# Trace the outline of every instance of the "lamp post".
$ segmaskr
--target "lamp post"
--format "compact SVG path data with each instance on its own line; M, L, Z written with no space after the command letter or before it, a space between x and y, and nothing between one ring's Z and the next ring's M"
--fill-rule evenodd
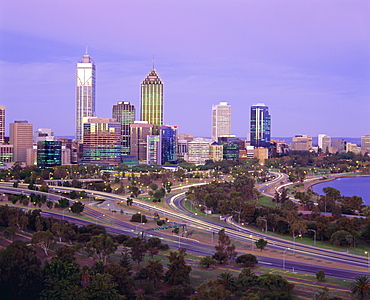
M312 229L308 229L308 231L313 231L314 233L314 246L316 246L316 230Z
M104 213L103 215L97 217L96 220L96 224L97 226L98 219L104 217L105 217Z
M370 252L366 251L363 253L367 254L368 258L368 271L370 271Z
M286 251L290 249L291 248L286 248L283 253L283 270L285 270L285 255Z
M250 235L251 241L251 251L253 251L253 235Z
M71 208L69 206L67 209L66 207L63 211L63 219L64 221L65 210L71 210Z
M265 232L267 232L267 220L266 219L262 219L262 218L259 220L265 221Z
M238 215L238 222L240 225L240 216L241 212L239 211L240 212L236 211L232 211L233 213L237 213Z
M301 237L303 235L300 234L296 236L293 236L294 240L294 254L295 256L296 248L296 239L297 237Z

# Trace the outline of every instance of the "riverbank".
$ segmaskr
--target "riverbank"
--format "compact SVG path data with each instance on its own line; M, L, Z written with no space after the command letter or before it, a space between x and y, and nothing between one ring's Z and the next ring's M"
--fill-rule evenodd
M308 189L312 189L313 186L318 184L328 182L333 181L340 178L357 177L369 177L370 175L370 174L350 174L346 173L342 174L336 174L331 176L324 179L318 179L320 178L314 179L312 180L314 181L305 181L304 184L304 188L306 192ZM324 177L326 176L321 176Z

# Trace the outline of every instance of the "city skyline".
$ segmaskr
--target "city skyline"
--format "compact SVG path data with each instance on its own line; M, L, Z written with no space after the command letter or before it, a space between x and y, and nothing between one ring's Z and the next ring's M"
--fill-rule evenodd
M9 135L9 124L17 120L27 120L37 128L52 128L56 136L73 136L75 131L75 64L85 51L86 43L96 64L96 116L110 118L113 105L120 101L129 101L140 110L140 83L150 67L153 53L156 59L156 67L166 85L164 91L164 124L178 124L179 133L188 133L197 136L210 136L211 117L209 111L212 105L226 101L233 107L232 133L244 139L249 131L249 109L252 104L262 102L267 105L273 119L271 136L289 137L298 134L310 134L315 136L323 132L332 137L360 137L369 134L370 128L366 118L370 110L370 50L370 21L366 13L370 8L368 1L311 1L307 3L292 1L265 2L261 1L239 2L218 1L211 6L206 2L192 1L183 2L159 1L154 10L147 0L140 3L123 3L115 0L109 5L67 1L55 4L44 1L29 3L22 1L21 11L18 3L0 3L0 9L3 13L0 23L0 86L1 104L6 106L6 135ZM79 23L82 27L83 34L75 28ZM159 30L151 30L155 25ZM17 18L12 17L16 11Z

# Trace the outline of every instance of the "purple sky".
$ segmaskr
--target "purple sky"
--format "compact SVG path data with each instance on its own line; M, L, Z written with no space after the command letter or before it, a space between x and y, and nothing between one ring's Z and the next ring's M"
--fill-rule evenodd
M370 133L370 1L328 0L307 1L287 0L223 0L171 0L105 1L65 0L61 1L39 0L29 1L23 0L13 1L0 2L0 103L7 106L6 119L7 125L15 120L27 120L34 123L35 129L43 127L52 128L57 136L75 135L75 74L76 62L84 54L86 43L97 66L97 116L110 118L112 105L124 100L130 101L136 106L138 120L140 107L140 83L151 69L152 54L155 54L155 67L164 82L165 124L179 125L179 133L191 133L197 136L211 136L211 106L225 100L232 105L232 133L243 138L249 132L250 106L254 103L262 102L268 105L272 119L272 136L292 136L296 134L312 134L325 133L333 137L359 137Z

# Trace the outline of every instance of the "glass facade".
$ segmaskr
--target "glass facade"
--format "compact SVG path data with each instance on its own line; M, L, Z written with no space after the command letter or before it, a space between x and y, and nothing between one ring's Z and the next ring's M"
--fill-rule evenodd
M218 144L223 145L223 159L226 160L239 160L239 138L238 138L234 136L222 136L218 138Z
M177 161L176 155L177 147L177 126L166 125L160 127L160 139L161 147L160 145L161 151L161 163L162 165L166 163L176 163Z
M134 105L131 105L130 102L125 101L120 103L119 101L117 105L113 105L112 112L112 117L118 121L122 126L121 131L121 154L126 155L130 155L130 124L133 124L135 120L135 109Z
M62 143L59 141L39 141L37 144L37 166L42 169L49 168L61 165L62 159Z
M231 106L226 103L228 102L221 102L220 104L212 106L212 139L216 141L218 137L224 135L230 135L231 133Z
M255 147L259 147L270 148L271 123L271 117L268 111L268 107L262 103L257 103L259 104L254 104L251 108L251 113L250 136L250 144Z
M163 124L163 83L161 79L154 68L153 68L141 84L141 121L146 121L150 124L153 124L153 135L159 135L160 126Z

